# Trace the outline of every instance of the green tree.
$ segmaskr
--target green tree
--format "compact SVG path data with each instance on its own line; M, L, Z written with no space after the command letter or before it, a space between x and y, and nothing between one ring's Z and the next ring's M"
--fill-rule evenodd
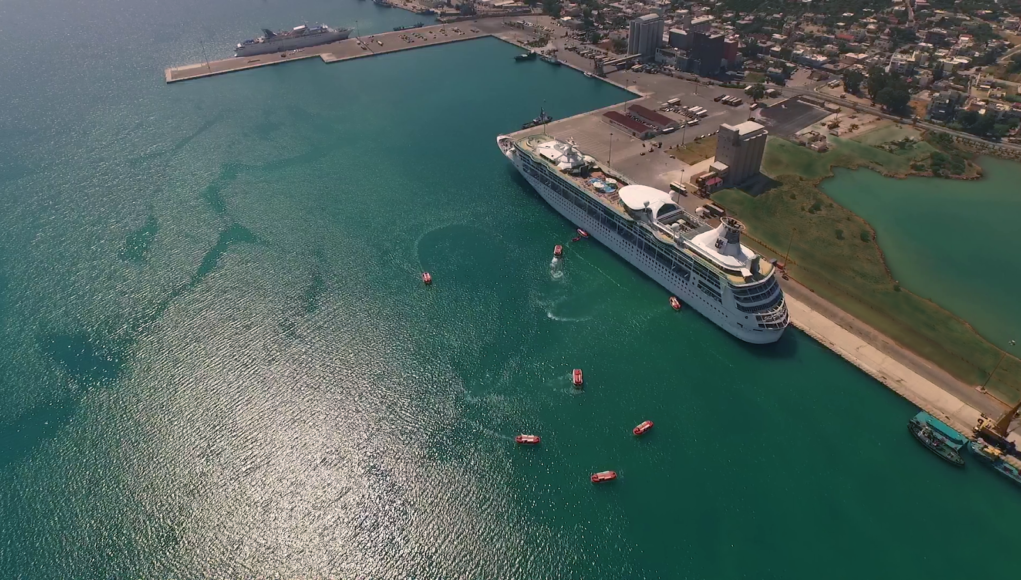
M893 86L886 86L878 92L875 101L890 112L900 115L906 114L908 108L908 104L910 101L910 95L905 88Z
M543 0L543 12L548 15L555 17L559 17L561 13L562 6L560 0Z
M628 45L626 41L621 38L617 38L612 41L612 51L617 54L626 54Z
M889 75L880 67L874 66L869 69L866 88L869 98L874 102L876 102L878 94L886 87L889 81Z
M752 98L753 102L757 101L765 96L766 89L762 83L756 83L756 84L749 86L745 91L746 94Z
M861 84L865 78L863 74L857 70L849 69L843 74L843 83L845 91L852 94L858 94L861 88Z
M1007 68L1007 73L1012 74L1016 73L1021 72L1021 51L1011 56L1010 60L1008 61Z

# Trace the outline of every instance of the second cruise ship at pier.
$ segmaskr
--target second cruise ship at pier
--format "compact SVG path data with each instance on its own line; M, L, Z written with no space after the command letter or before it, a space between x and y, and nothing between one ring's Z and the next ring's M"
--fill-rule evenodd
M245 57L310 47L344 40L348 38L352 30L347 28L335 29L325 25L307 26L301 25L289 30L275 32L263 28L263 36L254 39L246 40L236 45L235 50L235 57Z
M673 293L684 302L736 337L749 343L764 344L778 341L790 321L783 294L775 277L775 266L740 243L742 224L731 218L724 218L719 226L714 228L680 208L666 192L632 182L579 150L573 142L565 142L546 135L531 135L518 138L499 136L497 142L501 150L542 197L561 214Z

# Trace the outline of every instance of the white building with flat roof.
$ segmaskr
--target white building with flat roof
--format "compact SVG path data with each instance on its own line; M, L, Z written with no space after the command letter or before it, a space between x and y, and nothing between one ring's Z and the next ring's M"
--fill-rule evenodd
M728 187L739 185L751 177L759 173L766 143L768 132L763 126L752 121L746 121L735 126L724 124L720 126L717 138L717 145L715 162L725 164L727 168L724 175L724 185Z
M661 16L654 14L647 14L630 21L628 47L628 54L641 54L643 58L651 60L655 57L656 50L662 42L665 22Z

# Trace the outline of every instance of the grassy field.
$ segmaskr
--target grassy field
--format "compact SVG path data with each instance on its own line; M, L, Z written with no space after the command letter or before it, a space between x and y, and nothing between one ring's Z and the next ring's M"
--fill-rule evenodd
M852 138L854 141L868 145L873 146L888 142L909 138L919 140L923 138L923 131L910 126L892 123L861 134ZM933 151L930 147L929 151Z
M717 136L713 135L704 139L691 141L683 146L676 147L668 151L671 155L687 164L691 165L715 155L717 140Z
M740 190L723 190L713 195L713 199L746 224L750 235L769 247L786 249L790 241L790 271L792 276L823 297L969 384L983 384L1003 353L983 338L964 321L938 306L897 285L890 275L872 229L867 222L836 203L817 187L821 179L829 175L831 165L856 167L880 164L887 174L895 167L907 168L911 160L857 142L840 140L831 152L818 154L780 139L769 138L763 168L774 181L767 191L754 197ZM988 389L1004 400L1015 401L1021 396L1021 360L1008 356L989 384Z
M861 142L833 137L829 137L830 149L823 153L818 153L788 141L770 137L762 168L763 172L770 176L791 175L798 175L808 179L820 179L831 175L831 167L870 167L889 175L898 175L908 173L912 162L931 154L935 149L924 143L912 150L894 154Z

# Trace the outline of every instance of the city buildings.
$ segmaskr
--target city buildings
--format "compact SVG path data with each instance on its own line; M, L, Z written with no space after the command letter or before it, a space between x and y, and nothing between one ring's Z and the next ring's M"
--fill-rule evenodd
M668 43L670 47L683 50L688 48L690 43L690 36L687 31L679 29L670 29L668 35Z
M746 121L735 126L724 124L720 126L717 138L717 145L715 162L726 166L725 170L719 172L723 178L725 187L736 186L759 173L768 133L762 125L751 121Z
M725 40L723 34L714 32L695 32L693 37L689 54L689 64L694 72L702 76L716 76L719 72L724 58Z
M654 14L647 14L630 21L628 44L628 54L640 54L645 59L650 60L654 58L656 49L661 44L664 30L664 21L661 16Z

